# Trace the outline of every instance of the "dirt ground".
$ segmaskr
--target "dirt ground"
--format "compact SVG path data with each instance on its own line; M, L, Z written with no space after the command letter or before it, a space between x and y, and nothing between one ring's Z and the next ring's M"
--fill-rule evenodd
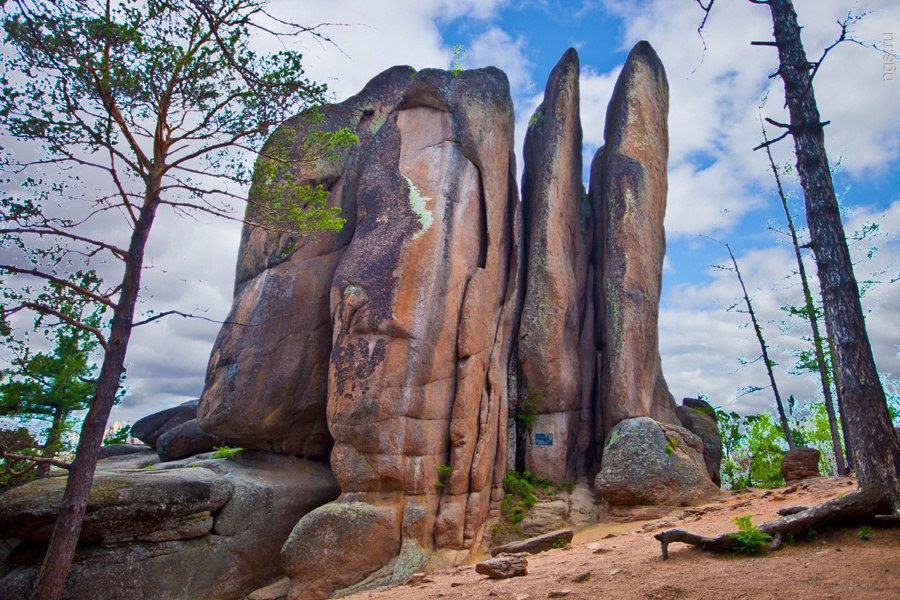
M661 561L660 545L652 536L661 530L676 527L707 535L736 530L731 518L751 514L754 525L776 518L779 507L806 506L855 490L855 483L846 478L819 478L780 489L728 492L709 505L680 510L663 519L623 524L600 524L577 532L571 546L528 557L528 576L496 581L475 573L474 564L428 574L425 582L350 595L350 599L417 600L443 598L533 600L546 598L593 599L832 599L900 599L900 529L872 528L869 540L860 540L858 527L821 532L758 557L710 554L676 542L669 546L669 560Z

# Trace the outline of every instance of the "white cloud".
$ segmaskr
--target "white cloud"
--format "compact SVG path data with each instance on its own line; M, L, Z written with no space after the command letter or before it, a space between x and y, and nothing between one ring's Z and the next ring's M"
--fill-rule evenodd
M514 39L507 33L499 27L493 26L472 40L466 50L466 56L462 66L466 68L476 68L488 66L494 66L504 71L508 77L511 91L515 94L534 90L535 85L531 77L532 64L527 55L527 44L525 38L520 35Z

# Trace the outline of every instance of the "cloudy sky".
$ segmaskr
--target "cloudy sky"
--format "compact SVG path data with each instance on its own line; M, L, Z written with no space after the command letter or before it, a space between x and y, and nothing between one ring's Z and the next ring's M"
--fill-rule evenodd
M667 68L671 91L670 193L666 223L669 248L665 272L660 331L664 371L676 398L704 393L716 404L747 413L771 407L769 392L741 396L740 387L766 384L761 363L739 366L738 358L753 359L760 353L744 314L724 310L741 297L734 275L711 268L728 258L721 247L703 235L729 242L734 248L775 355L783 396L794 392L801 401L816 397L815 384L807 377L789 377L793 350L805 343L802 323L785 323L779 306L800 301L793 256L778 229L783 219L764 155L751 149L761 141L759 114L785 121L780 80L768 78L775 69L775 50L749 44L772 37L768 9L742 0L718 1L701 40L696 31L703 14L693 0L304 0L273 2L278 15L304 24L334 23L326 29L336 46L306 41L303 46L309 76L328 84L337 100L357 92L373 75L395 64L449 68L456 43L465 47L464 67L498 66L508 74L516 105L518 150L531 112L539 103L549 71L568 46L580 51L585 165L601 143L605 109L622 62L634 43L645 38L655 47ZM849 42L833 50L816 77L816 90L823 118L831 121L826 136L849 231L873 221L882 225L877 254L870 260L859 244L859 277L880 279L865 297L872 340L879 369L900 378L900 282L894 284L900 265L900 112L900 81L887 79L883 54ZM239 229L235 224L204 218L194 221L163 213L153 231L141 311L176 309L223 319L230 305ZM112 417L126 422L199 394L217 325L174 318L136 329L128 354L128 396ZM870 12L852 31L865 44L891 45L900 33L900 8L894 0L797 0L796 4L809 57L814 58L838 36L837 18ZM789 142L776 146L777 161L790 161Z

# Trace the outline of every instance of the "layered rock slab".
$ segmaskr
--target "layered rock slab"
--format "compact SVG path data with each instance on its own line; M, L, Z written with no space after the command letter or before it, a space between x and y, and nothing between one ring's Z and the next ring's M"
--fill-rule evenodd
M99 462L84 527L63 597L67 599L100 598L107 600L159 599L186 600L235 600L282 574L279 562L280 549L295 522L308 511L336 497L340 491L327 466L302 459L247 450L222 461L197 456L189 461L160 464L151 452ZM60 476L23 485L17 494L0 496L1 536L16 535L22 541L3 566L11 569L0 581L3 598L27 599L56 511L44 507L56 506L66 480ZM133 468L142 465L155 468Z
M410 82L410 67L393 67L372 80L359 94L341 103L299 115L280 126L262 150L261 156L283 152L297 165L288 172L278 174L277 189L320 185L329 191L328 208L338 208L346 222L339 232L322 232L304 237L253 226L267 200L257 184L251 190L236 270L234 303L213 347L198 413L200 427L239 446L326 460L333 442L326 421L327 382L332 339L329 292L336 267L356 229L356 188L360 179L359 160ZM332 159L306 160L318 133L347 128L359 137L359 144Z
M519 393L517 410L520 420L527 423L520 437L522 466L533 474L560 483L567 481L577 471L584 473L592 439L592 387L594 375L593 291L588 286L591 237L590 215L582 216L582 132L579 111L579 60L575 49L568 49L548 77L543 101L531 118L525 140L522 197L526 237L526 270L524 302L518 335Z
M595 221L599 270L596 282L597 314L602 352L597 440L603 440L611 429L623 419L646 416L662 422L676 423L674 400L662 375L658 336L658 314L665 246L664 222L667 192L668 126L668 85L663 65L649 43L641 41L632 49L618 78L607 111L604 135L605 146L596 153L591 166L590 196L595 214L601 216Z
M354 237L335 272L331 295L334 336L329 379L328 422L335 441L330 463L343 492L338 503L315 510L299 522L284 550L285 566L292 579L291 598L322 598L347 582L328 573L353 572L358 580L376 571L393 578L414 573L433 549L466 550L481 534L492 496L499 498L506 461L507 364L514 331L518 245L517 197L513 182L513 112L506 77L494 68L452 74L428 69L416 74L362 158L362 174L357 193L358 218ZM297 545L313 534L335 540L327 556L297 551ZM332 536L339 526L332 514L358 514L367 525ZM437 486L441 465L451 467L442 487ZM371 528L378 528L379 542L372 545Z

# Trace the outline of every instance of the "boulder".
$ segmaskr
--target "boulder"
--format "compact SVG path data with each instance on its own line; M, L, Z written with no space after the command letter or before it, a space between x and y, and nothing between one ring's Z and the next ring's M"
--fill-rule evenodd
M180 459L211 451L216 447L228 444L228 442L201 429L197 419L192 419L171 429L158 438L155 446L161 462L166 462Z
M801 480L820 476L819 467L820 452L814 448L802 447L797 447L784 455L780 467L780 472L786 483L795 482Z
M655 505L678 506L703 503L716 495L720 490L710 480L703 457L703 441L685 428L656 422L648 416L622 420L611 431L605 445L600 471L595 480L595 492L604 500L614 505Z
M674 400L662 375L658 336L658 316L665 245L664 223L667 193L668 126L668 85L664 67L650 44L642 41L632 49L617 80L607 111L603 146L592 161L589 193L595 214L603 216L595 220L596 255L601 257L596 281L597 317L602 343L602 370L600 378L600 413L598 439L603 439L614 426L624 419L647 416L664 423L676 423Z
M576 51L570 48L555 66L548 79L542 103L531 118L525 139L522 190L522 203L527 237L525 241L527 264L524 301L518 335L519 386L521 392L517 410L529 419L529 427L522 437L524 468L538 476L560 483L569 480L579 461L582 472L591 447L590 412L594 374L594 345L591 339L586 356L582 356L581 335L586 317L590 319L590 331L592 335L593 306L587 306L590 291L586 289L588 274L589 242L582 233L592 230L582 219L582 132L579 111L579 59Z
M281 547L297 520L312 509L336 497L340 490L326 465L300 459L258 452L245 451L228 459L188 461L161 464L137 472L112 458L99 464L81 540L86 542L85 536L100 543L79 544L63 596L67 600L90 598L121 600L164 598L174 600L237 600L284 574L278 561ZM42 542L27 540L14 550L6 566L14 566L0 581L4 599L28 598L43 548ZM201 536L184 539L169 534L180 525L190 525L189 518L175 519L178 514L195 515L206 531ZM50 496L37 500L28 492L30 512L43 513L36 506L54 505ZM18 490L51 480L61 491L65 478L54 478L27 484ZM44 534L32 517L19 517L33 520L31 539ZM126 534L134 540L126 544L106 542L124 541ZM9 504L6 494L0 497L0 506Z
M709 476L715 485L721 486L721 477L720 472L723 455L721 435L719 431L714 409L706 402L697 399L685 398L681 406L676 408L676 415L681 425L699 437L703 442L703 456Z
M113 457L129 455L139 453L150 449L149 446L142 444L109 444L101 447L99 457L101 460Z
M496 556L502 553L522 553L535 554L555 548L559 548L566 545L571 542L574 534L572 530L563 529L550 532L524 540L513 542L491 549L491 555Z
M247 212L239 250L233 306L213 346L198 415L201 428L245 448L253 448L318 459L327 459L333 442L326 421L327 382L333 338L329 297L334 272L356 230L356 192L362 172L359 166L374 137L410 82L410 67L393 67L372 80L359 94L339 104L321 107L322 120L315 119L316 110L288 120L273 135L262 152L286 150L290 158L302 159L299 166L280 175L278 185L321 185L329 191L328 207L340 209L340 216L347 220L339 232L324 232L302 237L251 226L265 201L264 190L251 188ZM307 150L303 138L316 132L337 130L347 127L359 137L359 143L334 160L302 161Z
M199 400L189 400L177 406L166 409L141 418L132 425L130 434L155 450L158 438L168 431L188 421L196 418Z
M477 573L487 576L492 579L504 579L514 577L518 577L527 575L527 558L528 553L523 552L515 554L501 554L493 558L477 563L475 569Z

